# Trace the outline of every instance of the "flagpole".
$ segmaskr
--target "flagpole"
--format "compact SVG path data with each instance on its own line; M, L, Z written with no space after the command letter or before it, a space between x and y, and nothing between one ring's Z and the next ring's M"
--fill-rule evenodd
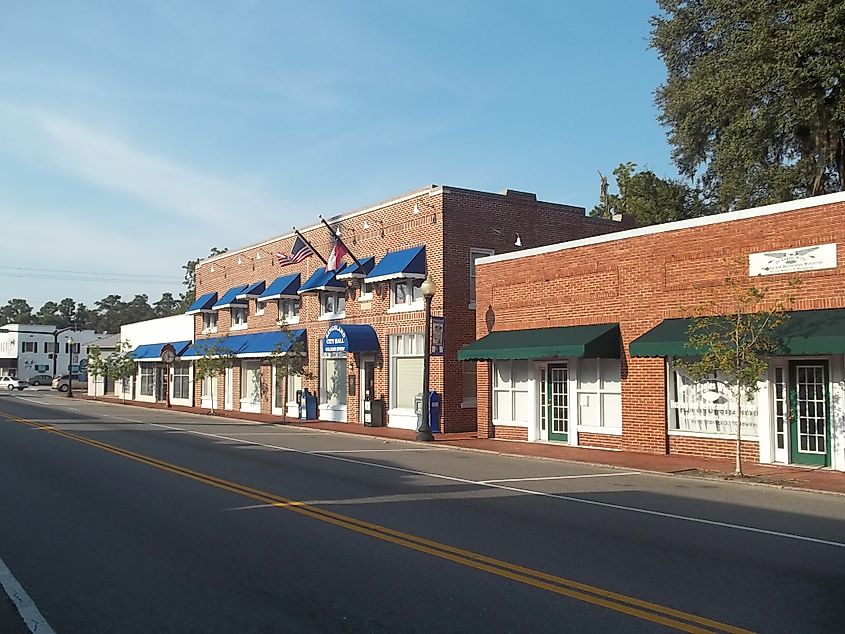
M323 257L299 231L298 231L294 225L293 230L298 237L303 240L307 246L311 249L324 264L326 266L328 266L328 263Z
M326 227L337 241L338 241L343 245L347 252L354 261L360 270L362 268L361 264L348 247L343 241L337 233L326 221L320 214L318 217L320 220Z

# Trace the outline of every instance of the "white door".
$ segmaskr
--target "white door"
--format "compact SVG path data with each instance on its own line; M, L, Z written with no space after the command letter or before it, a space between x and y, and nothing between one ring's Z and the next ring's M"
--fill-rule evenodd
M230 366L225 369L224 382L224 408L228 410L233 410L233 367Z

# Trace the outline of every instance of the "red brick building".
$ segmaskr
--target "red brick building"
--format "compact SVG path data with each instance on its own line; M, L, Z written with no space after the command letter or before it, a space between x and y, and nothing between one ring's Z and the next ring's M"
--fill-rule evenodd
M195 316L195 344L183 358L200 358L202 345L220 341L234 350L236 361L220 378L195 382L195 403L207 407L213 399L217 408L279 415L297 412L293 396L303 387L318 396L319 418L353 423L372 422L373 408L384 411L385 424L413 429L417 423L414 398L422 389L424 306L419 287L427 275L437 284L431 314L445 317L444 355L431 358L431 388L442 395L442 431L476 430L474 364L461 364L456 357L458 349L475 338L474 262L477 258L527 247L603 234L624 228L623 223L586 217L583 208L538 201L534 194L512 191L496 194L442 186L433 186L328 220L361 264L360 269L347 255L347 267L337 275L324 275L324 265L315 255L290 266L280 266L273 254L290 254L296 238L293 232L204 260L196 267L196 303L187 311ZM277 323L283 318L292 337L303 342L311 378L292 377L278 381L268 353L283 340ZM330 253L332 238L325 226L319 223L299 230L323 258Z
M769 302L795 295L782 329L784 355L772 358L755 398L743 403L742 433L746 458L763 462L814 464L845 470L845 390L843 386L843 355L845 348L845 273L841 264L845 242L845 194L836 194L561 243L481 259L477 268L477 341L461 350L459 359L478 360L478 433L482 437L559 442L583 446L661 453L732 456L735 449L735 402L719 376L698 385L673 360L685 355L690 317L706 306L711 315L732 302L726 279L730 274L767 289Z

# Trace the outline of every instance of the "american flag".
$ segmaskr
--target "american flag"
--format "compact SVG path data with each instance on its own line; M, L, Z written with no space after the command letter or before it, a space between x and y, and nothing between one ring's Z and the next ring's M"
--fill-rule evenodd
M309 246L298 236L292 248L290 255L278 252L273 255L281 266L285 266L301 262L306 258L314 254L313 249Z

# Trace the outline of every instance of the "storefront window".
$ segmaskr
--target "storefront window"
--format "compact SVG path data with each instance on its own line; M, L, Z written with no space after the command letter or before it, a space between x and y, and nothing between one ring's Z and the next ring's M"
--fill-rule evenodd
M341 406L346 405L347 397L346 388L347 376L346 353L325 353L321 361L321 403L330 406Z
M144 363L140 365L140 384L139 393L143 396L154 396L154 364L150 363Z
M621 362L616 359L580 359L577 366L577 400L579 412L579 422L580 426L597 427L612 429L621 429L622 422L621 399Z
M498 361L494 363L493 374L493 416L496 421L528 423L530 414L529 389L529 362L524 360L517 361Z
M285 384L287 384L287 403L291 404L295 403L297 391L302 389L302 379L301 375L290 374L285 377L283 371L277 370L274 391L274 398L273 407L277 409L283 409L285 405Z
M736 437L736 400L733 387L727 384L723 375L717 373L711 378L697 383L682 369L676 367L671 370L671 386L669 426L670 430L721 435ZM743 396L741 400L742 435L747 438L757 436L757 404L756 395L750 401Z
M260 366L258 361L241 361L241 402L260 403L261 396L260 373Z
M477 373L475 361L462 361L462 405L465 407L475 407L477 402Z
M172 397L179 399L190 399L190 364L186 362L178 362L173 364L173 392Z
M416 396L422 392L423 382L423 364L424 336L421 332L408 334L392 335L390 339L390 377L391 381L390 390L391 408L414 411Z

